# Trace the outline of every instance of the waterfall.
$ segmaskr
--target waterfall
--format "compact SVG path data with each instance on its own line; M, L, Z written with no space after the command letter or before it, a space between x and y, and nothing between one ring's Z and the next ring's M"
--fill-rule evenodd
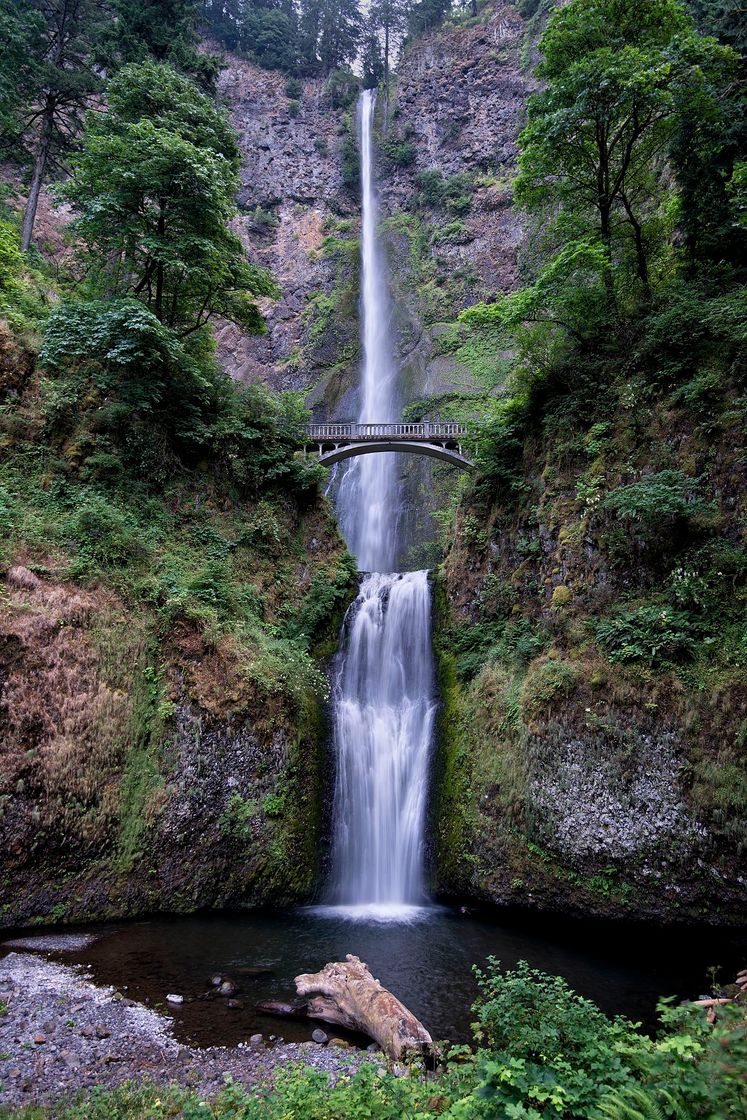
M391 342L391 310L386 277L386 265L377 234L378 207L375 189L372 136L375 111L375 91L367 90L360 97L358 112L361 165L362 220L361 239L361 308L363 360L358 421L362 423L383 423L397 420L400 409L397 372ZM401 499L395 454L373 454L352 459L342 479L337 500L341 528L361 571L393 571L396 562L397 523Z
M402 501L394 453L364 455L351 461L338 488L337 503L341 526L360 569L365 572L357 598L346 615L337 663L333 694L336 779L334 795L332 865L327 901L353 916L401 919L427 900L424 876L424 841L429 757L435 712L430 590L426 571L393 573L398 549L398 519ZM363 352L359 422L386 422L396 420L402 408L392 344L392 320L385 261L377 235L378 209L375 187L373 137L375 90L362 93L358 110L361 162L362 212L361 259L361 309Z
M337 777L334 805L335 837L331 901L362 908L364 913L398 916L402 907L427 901L423 876L423 846L429 753L435 709L430 634L430 594L426 571L366 576L348 618L345 640L339 659L334 699L334 730L337 759Z

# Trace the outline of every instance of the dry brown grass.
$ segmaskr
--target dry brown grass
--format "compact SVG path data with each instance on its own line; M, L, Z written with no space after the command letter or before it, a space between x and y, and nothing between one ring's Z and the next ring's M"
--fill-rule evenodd
M116 812L116 778L132 714L132 696L106 679L92 628L112 610L109 593L45 581L20 564L9 570L5 579L5 598L0 611L0 672L3 685L0 701L0 792L24 797L44 828L55 830L60 838L72 834L85 844L102 841ZM122 649L130 665L133 649Z

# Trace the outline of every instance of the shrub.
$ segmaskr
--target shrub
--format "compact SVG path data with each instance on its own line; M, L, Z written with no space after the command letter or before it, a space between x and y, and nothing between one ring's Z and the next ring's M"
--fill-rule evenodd
M259 817L259 807L256 801L246 800L237 792L233 792L230 796L225 810L218 821L219 830L222 835L243 841L251 839L253 822Z
M331 71L326 84L326 92L334 109L343 110L351 108L357 99L360 91L360 81L352 71L342 68Z
M415 145L409 141L403 140L397 140L393 138L388 138L382 144L382 150L388 159L397 166L403 167L410 166L415 160L417 152Z
M555 702L572 694L581 679L581 673L576 666L556 658L550 658L541 661L528 672L521 691L520 700L522 715L527 722L549 711Z
M596 628L597 639L611 662L640 662L651 666L680 660L694 654L698 627L690 615L683 611L661 606L643 606L618 617L600 622Z
M520 961L516 969L500 975L498 962L490 957L488 973L476 969L481 994L474 1009L478 1017L473 1029L481 1049L477 1068L483 1079L478 1096L490 1100L491 1114L536 1120L542 1117L590 1117L604 1094L633 1080L621 1055L627 1051L626 1058L648 1049L647 1040L636 1034L634 1025L623 1018L609 1020L594 1004L573 992L561 977L548 976Z
M357 144L354 135L349 131L344 138L341 147L341 170L343 182L346 186L351 188L357 186L360 178L360 158Z
M302 96L303 90L303 83L297 78L293 77L289 77L286 82L284 87L286 96L291 100L298 100Z
M466 244L473 240L474 236L467 228L461 220L456 220L446 225L439 228L434 232L432 240L434 245L441 244L452 244L457 245Z

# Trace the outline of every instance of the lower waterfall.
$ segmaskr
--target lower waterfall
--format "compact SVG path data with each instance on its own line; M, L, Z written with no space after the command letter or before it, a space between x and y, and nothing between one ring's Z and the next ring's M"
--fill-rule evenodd
M423 845L430 749L435 709L430 623L430 592L426 570L400 574L371 574L364 577L358 597L348 612L334 690L334 735L337 769L334 803L333 872L329 901L365 916L398 917L427 900L423 869Z

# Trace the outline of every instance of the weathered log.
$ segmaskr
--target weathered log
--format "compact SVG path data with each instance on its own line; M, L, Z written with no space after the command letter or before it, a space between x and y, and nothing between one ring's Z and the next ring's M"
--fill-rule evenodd
M317 974L302 974L295 978L298 996L311 997L308 1004L308 1016L366 1034L376 1042L387 1056L396 1060L409 1056L430 1054L432 1050L432 1038L423 1025L394 995L383 987L358 957L348 954L345 962L330 962Z

